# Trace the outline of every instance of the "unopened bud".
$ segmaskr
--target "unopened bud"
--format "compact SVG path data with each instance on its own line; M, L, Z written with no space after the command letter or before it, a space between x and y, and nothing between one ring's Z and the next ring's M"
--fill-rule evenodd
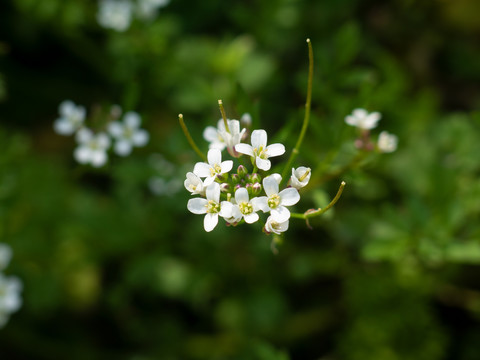
M240 183L241 181L241 179L239 175L237 174L232 174L231 177L234 185L236 185Z
M245 187L247 190L249 195L252 196L253 185L251 183L247 183Z
M232 192L231 191L232 186L230 184L226 183L222 183L221 185L220 183L220 188L221 192L228 193Z
M245 177L248 173L248 171L245 166L241 165L237 168L237 173L240 177L241 178Z
M216 181L220 183L224 183L225 182L228 180L228 173L223 173L225 174L217 174L216 177Z
M261 174L255 173L253 174L252 175L250 179L251 183L260 183L262 180L261 176L259 175Z
M252 185L252 191L251 195L253 196L257 196L261 193L262 189L262 185L261 184L257 182Z

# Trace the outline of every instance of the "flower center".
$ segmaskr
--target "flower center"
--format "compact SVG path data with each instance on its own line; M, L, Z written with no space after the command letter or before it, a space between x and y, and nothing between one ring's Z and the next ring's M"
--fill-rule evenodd
M190 184L189 187L191 190L195 191L197 187L198 186L192 185L194 184Z
M254 148L253 150L255 157L260 157L260 158L265 160L269 158L268 157L263 146L258 147L260 148Z
M239 205L240 210L242 214L247 215L252 213L253 211L253 207L250 203L246 202L241 202Z
M211 176L215 176L216 174L220 174L221 172L221 166L218 164L214 164L210 169Z
M269 207L272 209L273 209L279 206L280 202L280 197L278 194L274 194L269 197L267 202Z
M124 138L129 139L131 139L133 137L133 133L134 133L132 129L127 127L125 127L123 132Z
M213 200L209 200L207 204L205 205L207 208L207 213L218 213L220 210L220 205L214 201Z

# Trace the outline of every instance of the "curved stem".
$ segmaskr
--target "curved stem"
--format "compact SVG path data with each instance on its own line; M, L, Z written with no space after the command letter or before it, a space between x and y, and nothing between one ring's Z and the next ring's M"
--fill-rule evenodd
M179 122L186 137L190 145L195 152L205 161L207 161L207 157L203 154L195 143L188 130L184 121L182 113L178 115L179 121Z
M302 128L296 144L286 164L282 173L282 181L283 183L286 176L290 170L291 165L296 156L297 156L308 126L310 116L311 104L312 91L313 75L313 51L310 39L307 39L309 59L309 68L307 90L307 95L305 107L305 113Z
M229 126L228 128L228 123L225 111L224 109L222 100L219 99L218 102L219 107L222 117L222 118L224 122L225 128L228 134L229 132L230 134Z

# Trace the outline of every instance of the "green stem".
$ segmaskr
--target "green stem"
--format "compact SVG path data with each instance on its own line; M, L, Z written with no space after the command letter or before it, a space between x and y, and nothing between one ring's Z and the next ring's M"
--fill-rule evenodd
M184 121L183 116L184 115L180 114L178 116L180 124L185 135L190 145L195 152L205 161L207 161L207 157L203 154L195 143L189 132L187 127Z
M307 95L305 107L305 113L302 128L296 144L286 164L282 173L282 182L284 182L286 177L290 170L291 165L295 158L297 156L308 126L310 116L311 104L312 91L313 75L313 65L314 67L313 58L313 51L310 39L307 39L309 60L309 68L307 90Z
M218 100L218 103L222 117L222 118L224 122L225 128L228 134L229 132L230 134L229 126L228 128L228 123L225 111L224 109L222 100Z

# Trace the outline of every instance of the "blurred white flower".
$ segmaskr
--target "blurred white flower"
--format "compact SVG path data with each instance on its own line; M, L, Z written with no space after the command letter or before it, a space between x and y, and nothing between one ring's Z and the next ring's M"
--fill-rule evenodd
M311 169L306 167L301 166L296 169L292 168L292 174L290 183L293 188L299 189L307 185L310 179L311 175Z
M345 118L345 122L349 125L357 127L363 130L370 130L376 127L378 122L381 118L381 114L377 112L373 112L369 114L365 109L355 109L352 113Z
M187 204L188 210L195 214L206 214L204 220L204 229L208 232L212 231L218 223L218 217L219 215L226 218L231 218L231 208L227 206L223 209L224 204L231 204L225 200L220 203L220 185L217 183L213 183L206 188L206 199L202 198L198 198L190 199Z
M240 122L237 120L227 120L228 129L229 131L226 130L224 120L220 119L216 128L212 126L208 126L203 133L204 138L210 143L209 148L222 150L227 148L229 153L233 156L239 156L235 151L235 146L240 143L246 131L245 128L240 131Z
M245 113L241 115L240 121L241 125L248 128L252 125L252 118L250 114L249 113Z
M395 135L391 134L386 131L382 131L379 135L377 146L380 151L385 153L389 153L394 152L397 148L398 141L398 137Z
M186 180L184 181L184 185L186 189L194 195L196 194L204 196L205 194L205 188L202 180L195 174L191 172L186 173Z
M285 148L283 144L278 143L267 146L267 134L265 130L253 130L251 137L251 145L246 144L242 143L236 145L235 150L240 153L251 156L255 159L255 163L258 168L262 170L268 171L271 167L271 163L268 159L271 157L282 155L285 151Z
M59 112L60 116L54 123L54 128L55 132L61 135L72 135L76 131L83 125L85 118L85 108L82 106L76 106L73 102L69 100L64 100L59 106Z
M11 276L8 277L0 273L0 327L4 326L7 322L10 314L16 311L21 307L22 301L20 294L22 287L22 283L17 277Z
M267 196L257 197L256 204L264 213L269 211L275 222L282 223L286 221L290 218L290 212L287 208L287 206L291 206L295 204L301 199L297 189L290 187L279 192L279 185L276 176L269 176L263 179L263 188Z
M137 13L140 18L147 19L151 19L155 17L156 16L159 9L168 5L170 1L171 0L138 0L137 5Z
M12 256L12 252L11 248L7 244L1 243L0 244L0 271L6 268L8 265L10 261Z
M76 135L76 139L79 145L74 152L74 157L80 164L87 164L89 163L95 167L101 167L108 161L107 151L110 146L110 138L104 133L94 134L89 128L81 128Z
M132 111L125 114L123 118L123 122L115 121L110 123L108 127L108 131L115 140L114 150L117 155L126 156L130 154L133 147L140 147L146 145L149 139L149 135L147 131L139 128L141 121L139 114Z
M204 182L204 186L207 186L213 183L217 175L227 173L231 170L233 166L233 160L222 161L222 157L220 149L210 149L207 154L208 164L204 162L198 162L194 167L194 174L201 178L205 178Z
M165 195L170 197L176 194L180 190L181 186L181 182L176 179L172 179L168 180L160 177L153 177L148 180L148 185L151 191L156 195L162 196Z
M289 225L289 221L288 219L285 221L281 222L277 222L273 216L269 216L267 219L265 226L265 231L268 233L272 233L272 232L279 235L279 234L288 230Z
M105 28L110 28L120 32L127 30L130 25L132 18L132 3L127 0L101 0L99 3L99 8L97 14L97 20L100 25Z

